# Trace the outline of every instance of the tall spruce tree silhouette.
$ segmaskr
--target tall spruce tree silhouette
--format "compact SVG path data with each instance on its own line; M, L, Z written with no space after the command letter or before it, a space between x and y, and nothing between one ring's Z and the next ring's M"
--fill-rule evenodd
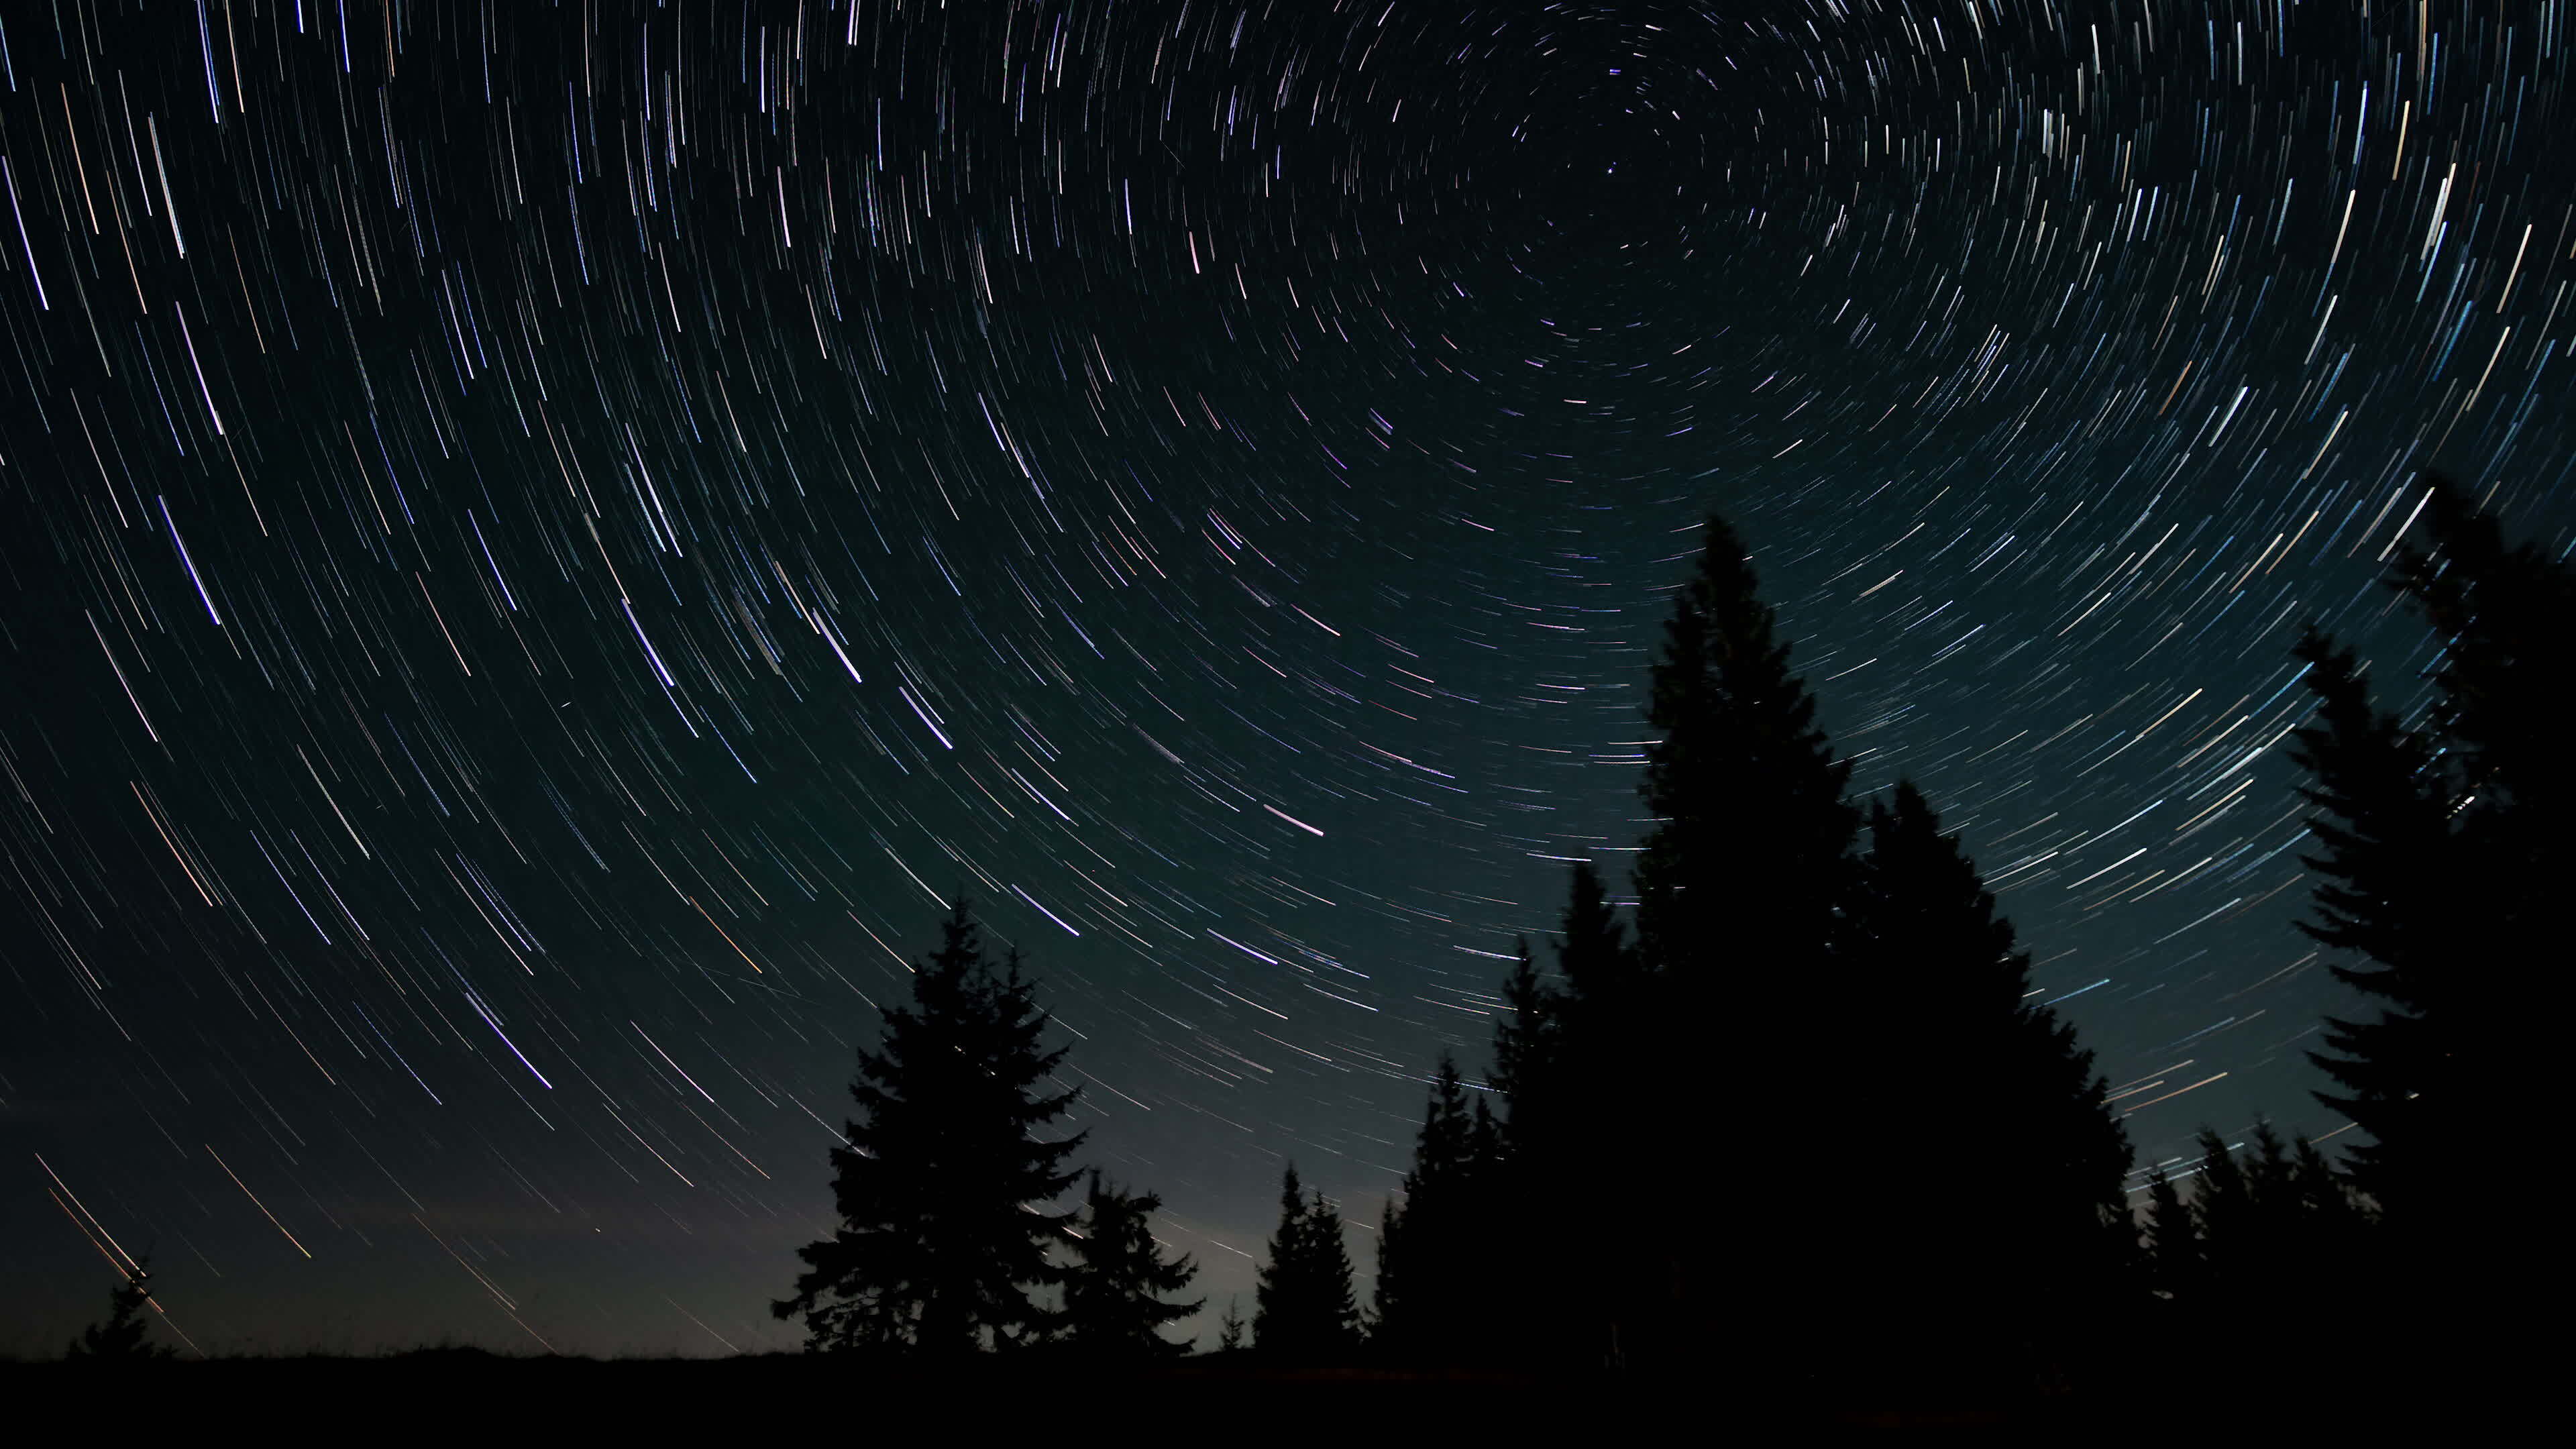
M1805 681L1794 674L1740 537L1712 516L1695 573L1679 591L1652 674L1643 800L1655 821L1637 857L1637 1003L1608 1021L1578 1009L1567 1031L1608 1073L1594 1082L1622 1103L1617 1115L1582 1122L1584 1131L1631 1123L1663 1141L1659 1151L1622 1141L1615 1169L1634 1183L1628 1199L1675 1216L1642 1232L1655 1257L1623 1262L1607 1288L1624 1358L1638 1368L1674 1373L1713 1361L1715 1326L1752 1317L1772 1326L1754 1346L1763 1355L1807 1356L1838 1307L1815 1293L1814 1277L1844 1251L1815 1207L1852 1177L1850 1123L1826 1121L1840 1027L1813 1002L1828 973L1859 817L1845 797L1850 766L1834 758ZM1718 1228L1697 1221L1706 1157L1672 1149L1682 1103L1718 1100L1727 1159L1761 1163L1769 1189L1722 1195ZM1711 1072L1710 1034L1726 1029L1718 1067ZM1721 1250L1730 1259L1721 1309L1716 1268Z
M1100 1358L1153 1358L1186 1354L1189 1345L1162 1338L1159 1328L1196 1312L1205 1302L1171 1303L1165 1297L1186 1289L1198 1270L1191 1258L1166 1259L1152 1235L1148 1218L1162 1206L1156 1194L1131 1195L1104 1184L1097 1170L1091 1172L1084 1213L1064 1276L1063 1341L1080 1356Z
M1378 1243L1372 1343L1398 1362L1451 1366L1483 1357L1493 1339L1509 1254L1496 1226L1495 1204L1504 1200L1497 1126L1480 1095L1472 1104L1453 1059L1443 1053L1412 1164L1404 1180L1401 1204L1391 1195L1382 1214Z
M2431 1337L2463 1366L2528 1341L2500 1337L2483 1301L2511 1281L2548 1231L2518 1174L2548 1095L2549 1030L2567 1014L2564 934L2556 903L2576 865L2576 837L2563 824L2576 798L2576 764L2563 744L2561 695L2576 663L2576 571L2530 544L2507 546L2498 522L2454 483L2428 473L2418 511L2425 544L2397 543L2387 583L2427 622L2440 645L2431 710L2412 728L2370 707L2367 672L2352 653L2312 629L2298 648L2320 706L2293 751L2312 778L2304 796L2315 808L2315 917L2301 927L2324 947L2365 958L2369 965L2333 964L2338 980L2383 1004L2374 1020L2329 1019L2328 1052L2311 1055L2341 1090L2317 1094L2372 1137L2345 1153L2356 1186L2378 1206L2392 1289L2414 1300L2399 1312L2416 1323L2458 1323L2468 1330Z
M1258 1273L1253 1331L1254 1349L1275 1360L1306 1365L1338 1363L1350 1357L1361 1344L1361 1319L1352 1284L1352 1272L1338 1212L1319 1191L1304 1193L1292 1162L1284 1171L1280 1221Z
M1036 1007L1015 949L997 974L965 903L960 900L943 926L943 943L915 970L912 1006L886 1009L880 1050L862 1050L851 1092L865 1119L845 1125L846 1146L831 1151L838 1230L797 1253L806 1264L793 1297L771 1305L777 1318L804 1315L809 1350L865 1348L946 1357L1035 1342L1048 1335L1056 1316L1031 1294L1063 1276L1050 1259L1074 1214L1033 1211L1080 1175L1060 1166L1088 1134L1048 1142L1033 1135L1066 1112L1079 1093L1043 1095L1036 1092L1067 1053L1040 1045L1049 1018Z
M2316 874L2314 919L2297 923L2304 933L2328 948L2351 952L2368 964L2329 963L2336 980L2390 1004L2374 1021L2326 1018L2328 1051L2309 1056L2342 1090L2317 1094L2322 1103L2349 1116L2376 1140L2346 1148L2350 1171L2359 1186L2406 1219L2428 1192L2438 1193L2447 1137L2438 1118L2458 1059L2442 969L2445 956L2487 924L2477 919L2475 867L2458 848L2453 818L2455 784L2436 767L2436 745L2371 706L2368 676L2354 654L2311 629L2296 647L2319 705L2311 723L2294 734L2293 757L2314 779L2301 793L2320 813L2308 825L2321 850L2302 859Z
M1975 1377L2002 1391L2027 1386L2035 1373L2076 1374L2095 1366L2069 1361L2067 1346L2084 1340L2070 1326L2114 1313L2137 1249L2124 1187L2132 1149L2070 1024L2029 1001L2029 959L1968 856L1910 780L1870 807L1869 839L1843 919L1838 982L1853 1004L1842 1013L1851 1034L1836 1119L1868 1124L1869 1151L1852 1163L1872 1177L1923 1186L1904 1220L1890 1225L1873 1198L1856 1192L1821 1205L1852 1246L1840 1262L1848 1293L1871 1306L1851 1320L1872 1330L1862 1361L1909 1364L1958 1388ZM1974 1192L1932 1186L1953 1175L1963 1139L1980 1140ZM1927 1095L1940 1101L1939 1114L1892 1110Z
M151 1299L148 1253L112 1292L110 1317L104 1322L86 1327L80 1337L69 1344L65 1356L75 1362L121 1364L162 1361L174 1357L175 1349L148 1341L149 1320L143 1314Z

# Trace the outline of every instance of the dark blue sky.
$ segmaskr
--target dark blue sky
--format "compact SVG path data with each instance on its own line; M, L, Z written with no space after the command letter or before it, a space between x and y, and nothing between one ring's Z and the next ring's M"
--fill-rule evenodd
M794 1343L764 1310L828 1215L825 1159L853 1058L956 894L1029 955L1067 1037L1095 1163L1165 1199L1161 1235L1202 1262L1213 1309L1248 1291L1287 1156L1364 1228L1400 1175L1437 1053L1480 1067L1512 943L1552 927L1574 858L1625 884L1650 649L1711 507L1741 528L1862 790L1917 779L1965 837L2117 1093L2143 1167L2268 1113L2311 1138L2341 1127L2307 1097L2318 1014L2350 1006L2301 937L2300 809L2282 738L2307 705L2287 650L2308 617L2366 645L2396 705L2432 651L2372 580L2435 462L2556 550L2569 541L2571 200L2565 11L2557 6L1596 4L463 6L242 0L12 12L0 109L0 513L0 915L1 1350L48 1352L104 1302L111 1253L152 1251L168 1321L209 1351L415 1343L699 1353ZM1705 1131L1778 1107L1736 1073L1745 1019L1707 1024ZM1604 1160L1595 1197L1535 1211L1616 1232L1623 1164ZM1937 1080L1888 1112L1942 1113ZM1989 1144L1959 1121L1961 1181Z

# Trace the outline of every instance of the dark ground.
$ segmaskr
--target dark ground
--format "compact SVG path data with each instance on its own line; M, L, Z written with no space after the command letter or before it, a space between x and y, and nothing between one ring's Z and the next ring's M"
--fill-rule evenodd
M1161 1439L1173 1433L1255 1439L1375 1437L1410 1426L1522 1439L1568 1434L1588 1446L1846 1429L1955 1429L2068 1433L2155 1429L2380 1438L2393 1433L2472 1431L2503 1416L2503 1406L2481 1395L2433 1396L2353 1382L2277 1382L2258 1365L2211 1366L2178 1381L2138 1382L2088 1395L1770 1395L1720 1379L1651 1383L1472 1373L1412 1374L1370 1369L1290 1369L1241 1356L1206 1355L1141 1369L1088 1369L1061 1363L980 1363L957 1373L792 1354L704 1360L515 1357L447 1347L365 1357L223 1358L118 1368L61 1363L0 1364L0 1398L20 1426L50 1404L75 1416L129 1417L138 1434L184 1423L198 1430L300 1424L331 1437L396 1430L573 1434L669 1433L710 1420L734 1424L731 1435L785 1438L800 1421L821 1424L834 1436L934 1422L967 1436Z

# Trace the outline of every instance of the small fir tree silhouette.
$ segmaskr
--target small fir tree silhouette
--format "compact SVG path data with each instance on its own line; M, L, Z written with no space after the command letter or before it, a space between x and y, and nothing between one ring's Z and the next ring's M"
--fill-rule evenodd
M1561 993L1544 981L1536 968L1526 936L1516 941L1516 964L1504 987L1505 1010L1498 1015L1494 1036L1491 1086L1504 1103L1504 1141L1508 1152L1519 1152L1525 1144L1547 1135L1540 1122L1564 1085L1558 1060L1561 1038Z
M1352 1270L1337 1209L1319 1192L1303 1193L1293 1163L1284 1168L1280 1223L1269 1245L1268 1259L1259 1269L1252 1329L1255 1347L1267 1356L1300 1363L1328 1363L1347 1358L1361 1343L1361 1317L1352 1286Z
M1616 1021L1634 1012L1639 962L1595 865L1583 860L1572 867L1568 903L1561 919L1561 933L1557 942L1558 968L1568 1002Z
M86 1327L79 1338L69 1343L66 1356L73 1361L126 1363L160 1361L173 1357L175 1349L147 1341L149 1322L143 1314L151 1299L148 1253L111 1293L111 1313L106 1321Z
M1196 1312L1205 1302L1171 1303L1164 1296L1185 1290L1198 1271L1191 1258L1166 1259L1151 1233L1148 1218L1162 1206L1155 1194L1130 1195L1104 1185L1097 1170L1091 1173L1084 1215L1073 1245L1073 1260L1064 1275L1063 1338L1070 1348L1092 1357L1157 1357L1184 1354L1189 1346L1161 1338L1160 1327Z
M2199 1243L2193 1224L2172 1178L2160 1162L2149 1174L2149 1208L2145 1229L2144 1256L2151 1295L2167 1302L2191 1296L2199 1279Z
M1227 1309L1220 1322L1220 1329L1217 1347L1220 1352L1231 1353L1244 1347L1246 1323L1239 1311L1239 1296L1230 1296Z
M996 974L962 900L943 925L943 944L916 968L912 1006L887 1009L881 1048L862 1051L851 1092L865 1119L844 1126L848 1145L831 1152L838 1230L798 1252L809 1269L798 1277L795 1296L771 1305L777 1318L805 1317L809 1350L863 1348L947 1355L1032 1343L1049 1336L1056 1318L1031 1292L1063 1277L1049 1259L1074 1214L1035 1211L1079 1176L1060 1167L1087 1134L1043 1142L1034 1134L1066 1112L1079 1093L1038 1093L1066 1053L1040 1045L1049 1018L1036 1007L1015 949Z
M1382 1204L1376 1247L1376 1273L1372 1291L1371 1341L1374 1346L1402 1351L1402 1342L1414 1320L1409 1282L1410 1254L1404 1249L1406 1209L1398 1194L1391 1193Z
M2253 1256L2255 1244L2261 1236L2255 1222L2255 1178L2216 1129L2204 1125L2196 1139L2202 1164L2194 1179L2190 1215L2194 1236L2201 1244L2215 1276Z
M2326 1245L2329 1255L2358 1248L2369 1240L2378 1214L2368 1199L2311 1141L2301 1140L2294 1149L2293 1180L2301 1214L2312 1238Z

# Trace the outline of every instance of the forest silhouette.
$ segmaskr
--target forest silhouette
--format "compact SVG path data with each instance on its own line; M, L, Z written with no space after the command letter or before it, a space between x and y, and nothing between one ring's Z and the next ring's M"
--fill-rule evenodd
M2357 654L2311 626L2295 651L2318 707L2294 737L2311 828L2312 909L2300 923L2365 1010L2325 1022L2321 1102L2359 1130L2331 1152L2260 1123L2243 1144L2204 1127L2197 1158L2150 1173L2144 1203L2130 1204L2131 1144L2075 1029L2033 998L2029 959L1959 841L1912 782L1857 801L1735 531L1713 517L1654 659L1642 796L1653 823L1636 857L1631 908L1590 863L1573 866L1555 939L1518 950L1480 1081L1446 1055L1434 1065L1410 1168L1379 1218L1373 1292L1360 1301L1340 1210L1287 1164L1250 1322L1230 1303L1216 1353L1192 1358L1164 1329L1195 1312L1193 1264L1154 1239L1157 1199L1073 1163L1086 1137L1054 1130L1076 1098L1017 949L995 962L962 900L859 1066L831 1184L837 1229L799 1252L805 1269L772 1311L805 1324L809 1353L944 1370L1104 1373L1461 1378L1719 1387L1773 1404L2138 1407L2213 1372L2302 1385L2341 1375L2386 1404L2517 1373L2528 1352L2497 1306L2540 1239L2520 1173L2564 948L2544 935L2543 888L2568 877L2569 757L2553 730L2576 614L2576 574L2532 545L2507 545L2495 520L2455 483L2429 475L2386 582L2442 644L2416 719L2383 710ZM89 1365L155 1361L140 1273L70 1354ZM1088 1176L1078 1208L1053 1205Z
M2311 627L2296 650L2318 708L2294 738L2312 819L2310 935L2374 1011L2328 1021L2319 1100L2362 1132L2334 1155L2262 1123L2240 1144L2206 1127L2182 1181L2158 1167L2138 1208L2129 1203L2133 1149L2075 1028L2033 1000L2029 960L1973 863L1913 783L1857 801L1735 531L1712 517L1653 664L1643 799L1653 823L1635 860L1633 909L1620 909L1594 866L1576 864L1547 964L1523 941L1480 1083L1445 1056L1435 1067L1410 1169L1380 1215L1372 1301L1359 1303L1339 1209L1286 1166L1247 1348L1230 1314L1225 1354L1288 1369L1734 1383L1813 1403L1999 1403L2122 1396L2211 1362L2294 1376L2367 1367L2379 1392L2439 1385L2511 1351L2483 1309L2518 1239L2497 1232L2502 1172L2533 1100L2534 1022L2510 986L2538 966L2539 889L2565 867L2564 834L2543 827L2570 769L2547 728L2576 599L2566 566L2518 546L2454 483L2428 475L2417 514L2426 543L2394 545L2386 583L2442 640L2431 708L2412 724L2378 708L2356 655ZM1028 1098L947 1130L995 1145L984 1266L1021 1260L1054 1220L1017 1210L1051 1183L1018 1127L1066 1100ZM985 1336L995 1351L1049 1342L1040 1300L1056 1269L1031 1266ZM1139 1255L1105 1292L1140 1324L1188 1275ZM992 1080L1036 1081L1044 1065L1031 1034L988 1060ZM900 1277L921 1325L968 1286ZM1623 1224L1615 1237L1539 1226L1571 1212ZM883 1101L879 1059L870 1057L861 1105ZM969 999L1031 1009L1016 987ZM816 1316L811 1273L791 1306Z

